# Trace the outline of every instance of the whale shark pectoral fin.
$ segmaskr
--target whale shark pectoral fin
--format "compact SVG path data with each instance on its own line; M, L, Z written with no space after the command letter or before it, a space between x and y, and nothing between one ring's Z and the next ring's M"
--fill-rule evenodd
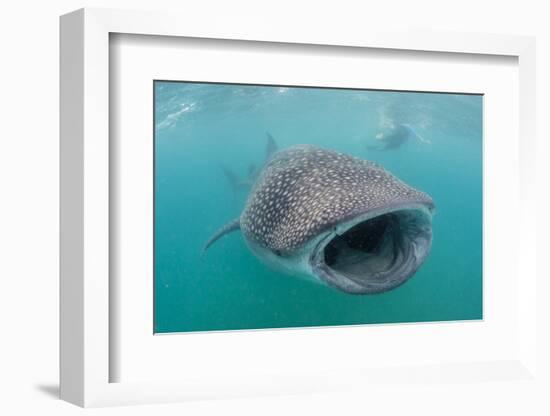
M208 240L203 249L203 253L215 242L223 236L233 231L240 229L240 218L236 218L221 228Z

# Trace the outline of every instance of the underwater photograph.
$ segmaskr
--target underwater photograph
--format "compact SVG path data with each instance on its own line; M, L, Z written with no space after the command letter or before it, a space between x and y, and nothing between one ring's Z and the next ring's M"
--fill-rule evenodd
M473 320L483 320L483 96L479 94L394 91L316 87L187 82L154 80L154 333L169 333Z

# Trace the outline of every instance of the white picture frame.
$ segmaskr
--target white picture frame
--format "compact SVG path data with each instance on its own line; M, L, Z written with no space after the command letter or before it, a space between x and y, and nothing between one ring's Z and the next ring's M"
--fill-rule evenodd
M533 186L535 167L535 42L533 38L503 35L453 33L352 31L327 34L321 28L305 31L245 21L238 26L222 19L207 26L189 16L175 14L97 9L83 9L61 17L61 189L61 398L84 407L188 400L195 398L249 396L259 394L314 392L346 388L352 382L342 383L343 378L366 384L410 377L410 369L403 372L389 368L371 369L366 373L338 368L328 379L319 379L315 373L298 375L284 367L279 377L267 377L235 383L235 374L219 374L215 381L191 379L181 381L111 382L110 367L118 358L110 348L110 338L114 336L110 322L113 298L109 277L112 266L109 250L110 225L110 172L113 168L109 145L110 126L109 37L114 33L313 45L331 45L335 47L375 48L459 54L503 55L517 58L519 67L519 152L520 214L536 212ZM461 364L448 363L415 370L415 377L425 380L439 377L476 382L480 380L470 376L472 369L505 373L507 378L537 380L536 345L536 248L535 243L536 217L531 214L520 216L517 256L522 277L517 296L518 316L518 353L504 361Z

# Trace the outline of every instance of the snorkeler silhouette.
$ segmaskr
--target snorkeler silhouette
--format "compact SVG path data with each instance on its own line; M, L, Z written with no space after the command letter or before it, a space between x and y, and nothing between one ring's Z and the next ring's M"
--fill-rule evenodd
M375 145L366 145L367 150L382 151L397 149L407 142L409 139L414 138L418 139L421 143L431 144L431 141L428 140L419 135L409 124L403 123L395 124L391 123L384 132L378 133L374 138L379 142Z
M249 165L246 177L241 178L223 164L220 166L234 191L236 193L240 191L249 191L259 174L263 165L259 168L253 164ZM265 156L264 165L278 149L278 147L273 137L270 133L266 132L267 138L265 150Z

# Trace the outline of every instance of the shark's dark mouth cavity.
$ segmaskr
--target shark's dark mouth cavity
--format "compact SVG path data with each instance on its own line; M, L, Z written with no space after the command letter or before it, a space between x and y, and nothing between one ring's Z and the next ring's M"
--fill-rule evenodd
M383 292L397 287L413 275L423 262L430 251L432 238L431 225L431 214L428 209L419 208L417 209L405 209L388 212L365 220L354 225L339 235L335 235L325 244L321 244L311 259L314 272L327 283L349 293L365 294Z

